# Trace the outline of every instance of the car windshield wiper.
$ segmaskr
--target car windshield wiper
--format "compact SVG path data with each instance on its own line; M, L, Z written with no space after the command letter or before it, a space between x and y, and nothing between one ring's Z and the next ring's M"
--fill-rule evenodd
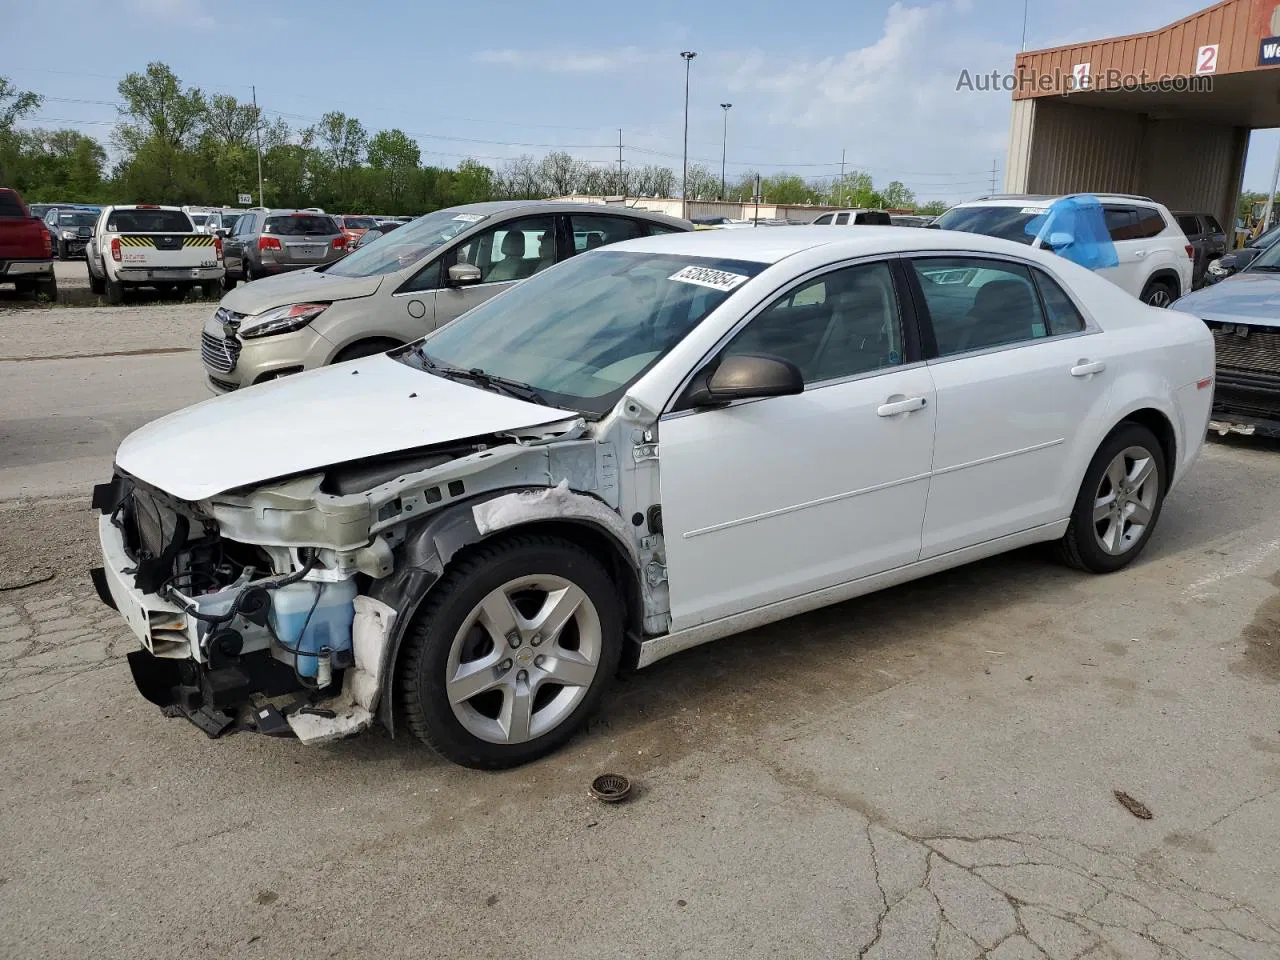
M465 369L444 365L430 358L423 350L418 350L418 356L426 369L440 377L473 383L479 386L492 388L513 397L546 406L555 406L532 385L487 372L480 368Z

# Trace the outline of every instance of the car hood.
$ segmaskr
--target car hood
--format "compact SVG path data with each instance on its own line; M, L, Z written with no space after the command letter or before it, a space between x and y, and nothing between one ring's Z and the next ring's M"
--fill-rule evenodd
M208 400L154 421L126 437L116 455L118 469L185 501L198 501L225 491L374 456L576 419L578 413L526 402L418 370L382 354L279 379Z
M1280 328L1280 273L1269 273L1246 271L1203 288L1180 299L1173 305L1173 309L1192 314L1208 321L1228 323L1238 323Z
M238 286L223 297L221 305L237 313L255 315L280 306L309 301L331 301L360 298L375 294L382 280L382 276L355 278L340 277L307 269L278 274Z

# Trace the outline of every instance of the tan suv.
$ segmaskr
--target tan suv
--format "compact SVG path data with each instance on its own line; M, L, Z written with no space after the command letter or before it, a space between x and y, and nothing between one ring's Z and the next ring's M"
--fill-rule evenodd
M427 214L328 265L266 278L228 292L202 332L202 358L210 388L219 393L334 363L379 353L419 338L528 276L586 249L633 238L693 230L688 221L631 208L550 201L500 201L459 206Z

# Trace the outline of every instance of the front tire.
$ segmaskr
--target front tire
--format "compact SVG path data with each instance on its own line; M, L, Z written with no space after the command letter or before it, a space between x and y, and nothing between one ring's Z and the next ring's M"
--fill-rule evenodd
M402 710L409 729L437 753L458 764L479 769L503 769L529 762L562 747L597 707L617 669L623 643L623 611L617 588L600 562L579 547L553 537L525 535L478 548L450 570L434 588L406 634L397 677Z
M1120 570L1135 560L1145 547L1159 519L1168 482L1164 452L1159 441L1151 431L1140 424L1125 422L1112 432L1097 451L1087 471L1075 504L1067 531L1058 545L1059 558L1068 565L1093 573L1108 573Z

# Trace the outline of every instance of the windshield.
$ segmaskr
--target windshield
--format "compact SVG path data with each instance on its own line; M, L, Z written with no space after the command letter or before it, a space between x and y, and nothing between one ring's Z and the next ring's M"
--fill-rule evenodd
M197 226L204 226L208 220L208 216L203 214L193 214L191 216L193 223Z
M741 285L766 267L760 263L659 254L598 251L581 255L519 283L429 336L403 359L423 358L440 366L482 372L530 385L551 404L601 416L610 410L626 389Z
M124 208L113 211L108 219L106 230L116 232L192 232L192 225L186 214L178 210Z
M1265 248L1273 244L1277 237L1280 237L1280 223L1269 228L1247 244L1247 246L1257 248Z
M1280 243L1272 243L1268 248L1256 256L1246 270L1251 270L1263 272L1275 272L1280 271Z
M321 215L301 214L289 214L291 215L267 217L263 233L284 236L330 235L340 232L330 217Z
M92 226L96 219L96 215L88 212L82 213L61 213L59 216L59 224L62 226Z
M953 208L934 221L937 228L992 236L1029 245L1035 238L1025 232L1025 228L1030 221L1048 212L1048 206L1041 208L1004 206L974 207Z
M349 216L343 218L343 224L346 230L368 230L373 228L377 225L371 217L353 217Z
M392 273L419 262L427 253L483 220L484 216L451 210L441 210L418 219L396 231L394 237L386 243L372 244L356 250L324 271L330 275L344 277L368 277Z
M221 224L222 228L229 231L233 230L236 222L239 218L239 214L225 213L221 215Z

